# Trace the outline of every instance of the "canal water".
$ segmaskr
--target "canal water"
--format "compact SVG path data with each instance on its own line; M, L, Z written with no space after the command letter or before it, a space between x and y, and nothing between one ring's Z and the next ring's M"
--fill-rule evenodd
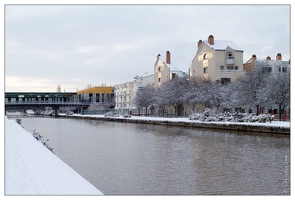
M205 130L155 125L112 122L93 120L42 118L29 117L22 119L21 125L29 132L37 131L47 139L49 139L49 143L56 155L106 195L245 195L290 195L290 136L276 136L268 134L249 134L234 132Z

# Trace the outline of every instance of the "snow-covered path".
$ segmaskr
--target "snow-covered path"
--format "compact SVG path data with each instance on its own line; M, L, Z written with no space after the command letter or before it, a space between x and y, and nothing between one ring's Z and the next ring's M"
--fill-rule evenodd
M75 171L71 168L32 136L32 134L26 131L14 120L10 120L5 117L5 195L104 195L96 188Z
M196 120L191 120L187 118L176 118L156 117L151 117L137 116L133 116L130 118L126 118L124 119L133 120L137 120L156 121L165 121L178 122L197 123L217 124L230 124L234 125L234 124L238 125L257 126L279 127L285 127L290 128L290 122L284 121L273 121L270 123L268 122L264 123L254 122L253 123L247 122L207 122ZM82 117L80 118L86 117L101 118L105 118L104 115L88 115L74 114L71 116L76 117ZM121 116L119 117L110 117L113 118L117 118L122 119L123 117ZM65 116L65 114L60 114L60 116Z

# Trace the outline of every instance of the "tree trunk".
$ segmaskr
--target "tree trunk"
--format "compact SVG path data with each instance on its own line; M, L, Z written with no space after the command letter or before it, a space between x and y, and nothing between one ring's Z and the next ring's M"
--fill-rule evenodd
M279 104L279 121L281 121L281 104Z
M259 114L259 105L256 105L256 116L260 115Z

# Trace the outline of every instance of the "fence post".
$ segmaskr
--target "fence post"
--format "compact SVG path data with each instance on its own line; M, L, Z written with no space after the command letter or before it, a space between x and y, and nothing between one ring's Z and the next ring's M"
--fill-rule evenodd
M286 121L287 117L286 109L284 109L284 113L283 120Z

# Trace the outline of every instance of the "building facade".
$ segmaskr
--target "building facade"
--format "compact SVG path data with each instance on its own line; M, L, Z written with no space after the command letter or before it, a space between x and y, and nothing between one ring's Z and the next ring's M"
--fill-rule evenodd
M116 104L115 109L134 109L137 107L133 104L133 100L135 96L137 91L141 88L148 84L153 84L154 80L153 75L149 75L149 76L140 77L136 76L134 80L125 82L126 83L117 84L114 86L115 90L115 100Z
M160 87L162 83L163 83L170 80L176 76L178 76L182 77L186 75L188 75L189 64L180 56L176 56L172 58L171 59L171 55L169 51L166 51L166 56L162 56L158 53L157 59L154 65L154 86L156 87Z
M198 49L190 67L189 74L191 78L192 76L199 77L203 77L212 81L224 83L236 81L239 77L245 75L245 70L243 70L243 50L239 47L232 41L216 40L214 39L213 35L209 35L208 40L199 40L198 45Z
M282 73L287 72L290 70L290 60L288 61L284 61L283 62L281 53L277 53L275 61L273 58L272 60L270 56L265 57L267 58L265 59L258 59L254 53L251 58L244 64L243 65L243 69L248 72L252 72L254 70L255 66L259 65L263 67L263 69L267 71L272 73L272 75L274 75L278 73Z
M103 86L101 87L94 87L88 88L84 90L78 91L77 94L76 100L80 102L90 102L94 104L100 105L107 104L111 104L114 99L114 91L113 87L109 86Z

